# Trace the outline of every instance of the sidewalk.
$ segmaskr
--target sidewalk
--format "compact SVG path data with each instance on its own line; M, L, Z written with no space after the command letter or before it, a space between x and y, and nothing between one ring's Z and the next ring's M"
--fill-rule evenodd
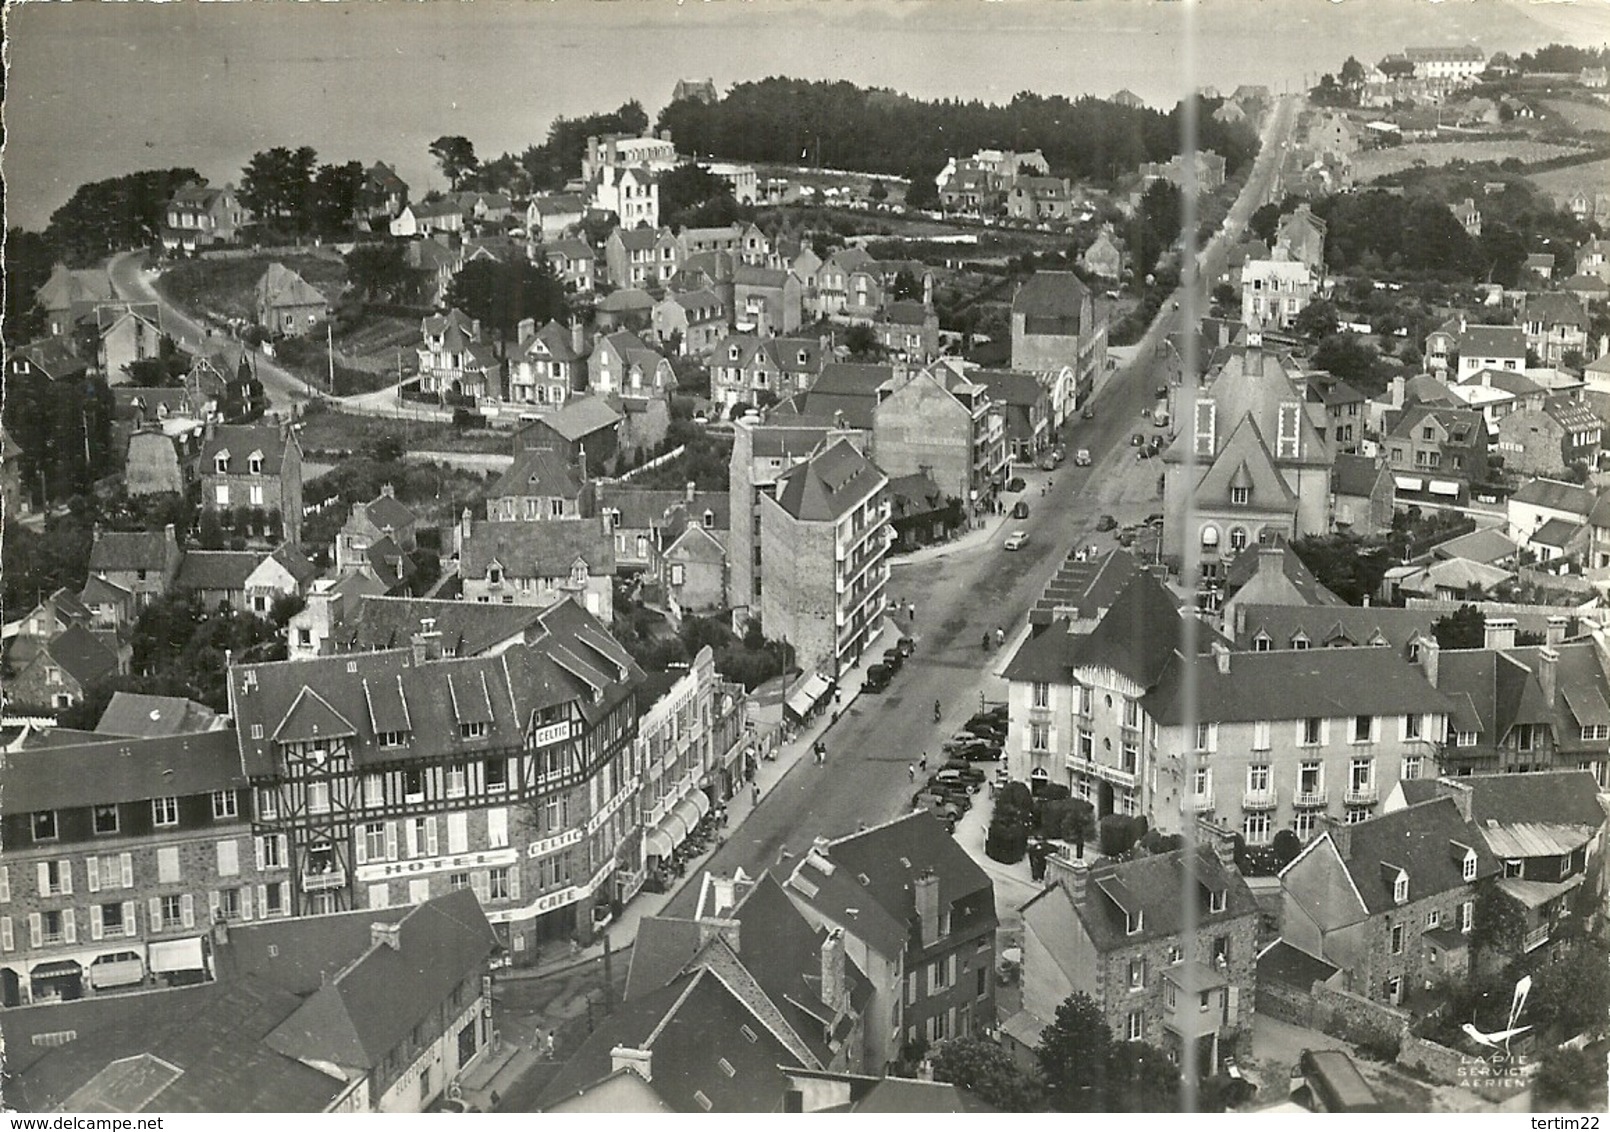
M1012 475L1025 479L1027 485L1023 491L1014 493L1003 493L1003 498L1009 501L1005 510L1000 514L988 514L983 516L981 525L946 543L923 547L903 554L890 554L887 559L891 567L920 564L943 559L951 555L995 542L1002 533L1026 521L1013 519L1010 507L1020 499L1029 503L1032 516L1035 500L1041 497L1038 488L1058 473L1049 473L1030 465L1014 466Z
M760 783L762 800L811 749L816 740L827 737L839 716L847 712L861 692L868 666L881 662L883 651L910 630L904 618L888 616L878 636L874 637L858 665L839 678L841 703L829 707L778 747L776 759L760 761L754 780ZM627 958L639 925L644 918L656 916L689 885L699 885L710 857L719 848L719 844L688 863L685 873L668 892L660 893L639 892L606 930L615 958ZM604 949L602 933L597 941L572 951L554 945L552 957L541 958L534 966L504 969L496 975L500 981L534 980L585 966L601 959ZM724 841L735 836L756 805L751 782L743 783L726 805L728 820Z

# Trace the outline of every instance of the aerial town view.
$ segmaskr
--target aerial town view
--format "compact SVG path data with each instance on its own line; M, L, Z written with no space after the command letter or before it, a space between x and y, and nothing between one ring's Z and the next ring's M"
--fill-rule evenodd
M180 3L7 6L0 688L0 1108L17 1113L1593 1113L1610 1104L1610 1L1283 0L796 4Z

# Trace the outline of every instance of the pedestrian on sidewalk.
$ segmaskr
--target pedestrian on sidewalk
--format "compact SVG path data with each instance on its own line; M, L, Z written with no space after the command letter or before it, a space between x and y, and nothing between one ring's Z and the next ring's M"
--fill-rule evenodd
M908 764L908 774L911 781L914 782L916 777L916 768L915 764Z
M926 752L923 752L919 761L918 766L922 772L926 773L927 763L927 757Z
M754 783L752 789L752 796L753 804L758 806L761 800L761 788L758 779Z

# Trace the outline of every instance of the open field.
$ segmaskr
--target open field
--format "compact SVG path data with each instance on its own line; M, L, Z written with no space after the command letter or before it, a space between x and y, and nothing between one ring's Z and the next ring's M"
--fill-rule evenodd
M1563 202L1579 191L1591 194L1600 194L1610 191L1610 158L1602 161L1553 170L1528 176L1539 188L1559 202Z
M1610 107L1580 101L1559 99L1546 101L1542 103L1547 112L1563 119L1578 130L1610 132Z
M443 450L461 453L508 454L512 442L509 433L480 429L459 430L445 422L362 416L326 409L308 414L302 419L299 435L303 450L316 460L319 454L341 455L365 451L381 438L392 437L401 441L406 451Z
M218 322L233 319L255 320L254 290L271 262L278 262L296 272L332 302L346 286L346 269L340 259L332 254L312 254L268 257L193 259L177 262L163 272L158 286L175 304L194 314L209 316Z
M1358 153L1354 159L1355 174L1361 183L1423 163L1430 166L1442 166L1457 160L1500 163L1513 158L1525 164L1532 164L1577 152L1574 148L1520 139L1499 140L1466 140L1447 142L1421 142Z

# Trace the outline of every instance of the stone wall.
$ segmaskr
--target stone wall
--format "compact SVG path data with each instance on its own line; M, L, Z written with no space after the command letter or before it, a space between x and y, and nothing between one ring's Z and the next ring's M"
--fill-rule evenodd
M1310 992L1294 985L1273 980L1259 980L1256 993L1256 1013L1306 1028L1314 1028L1313 1008L1314 1000Z
M1311 993L1313 1026L1328 1034L1366 1048L1397 1043L1409 1025L1410 1017L1406 1012L1374 1002L1340 988L1341 971L1330 980L1325 982L1315 982Z

